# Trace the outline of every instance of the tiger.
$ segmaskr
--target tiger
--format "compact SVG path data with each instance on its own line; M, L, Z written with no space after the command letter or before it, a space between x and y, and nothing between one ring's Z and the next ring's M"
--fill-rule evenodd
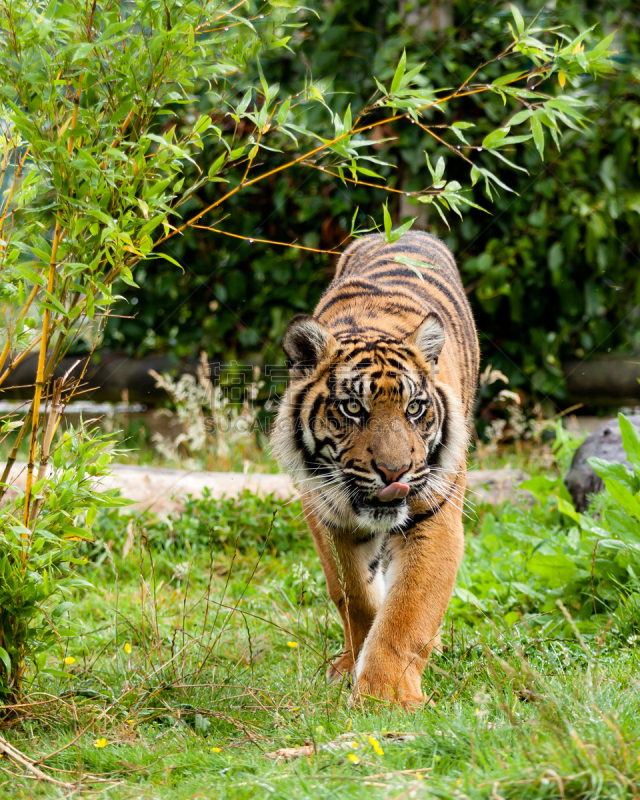
M479 343L472 312L452 253L438 237L422 231L408 231L395 242L375 233L354 240L340 256L333 279L312 314L299 314L289 321L282 342L290 377L273 426L272 449L282 469L290 474L301 495L302 505L327 584L329 597L339 612L344 632L344 649L327 669L328 681L349 681L352 703L371 696L409 710L426 702L420 681L450 601L464 549L463 516L467 456L479 367Z

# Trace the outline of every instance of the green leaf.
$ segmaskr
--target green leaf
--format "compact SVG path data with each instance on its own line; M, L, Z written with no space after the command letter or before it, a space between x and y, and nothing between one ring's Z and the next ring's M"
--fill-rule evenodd
M640 476L640 435L634 425L621 413L618 416L622 437L623 445L629 461L632 465L638 476Z
M635 494L636 488L636 481L635 477L627 468L624 464L609 462L599 458L592 457L587 460L589 464L597 475L604 480L615 480L624 485Z
M530 120L531 128L535 144L539 152L541 158L543 158L544 152L544 133L541 121L535 114Z
M11 675L11 662L10 657L8 653L4 648L0 646L0 659L5 667L7 673L7 677Z
M495 146L505 138L509 132L510 128L509 127L505 127L493 131L490 133L483 139L482 146L487 149L490 149Z
M558 500L558 510L563 514L571 518L571 519L579 524L581 520L581 516L579 512L577 512L573 505L564 499L559 497Z
M218 172L226 160L227 155L225 152L214 161L209 169L208 173L208 177L211 178L215 176Z
M235 113L239 116L243 114L246 110L251 100L252 96L252 88L249 88L236 108Z
M44 285L46 281L43 275L23 264L14 264L13 269L23 278L39 286Z
M513 193L516 192L510 187L502 181L493 173L489 170L485 168L481 168L480 171L487 181L491 180L506 191Z
M526 109L517 113L510 119L509 124L511 126L515 126L525 121L531 117L533 113L533 111L529 109Z
M344 132L350 132L352 125L352 118L351 105L349 104L345 113L344 120L343 125L344 123Z
M510 8L519 34L523 33L525 29L525 25L523 17L521 13L518 8L514 5L510 3Z
M383 206L383 215L385 235L385 239L388 243L390 240L392 228L392 221L386 203Z
M492 85L498 87L514 82L520 78L528 72L525 71L519 71L521 72L510 73L499 78L493 81Z
M100 210L92 207L86 208L86 213L87 213L105 224L110 225L113 223L113 219L108 215Z
M628 514L635 517L640 521L640 496L632 494L627 488L618 481L609 478L605 478L605 487L610 494L622 507Z
M158 252L156 255L163 258L178 267L184 272L183 268L177 260L169 255L165 252Z
M287 98L284 102L279 109L277 113L277 121L280 125L286 122L288 116L291 103L291 99Z
M426 263L416 259L414 259L404 255L395 255L395 261L400 264L407 266L414 271L421 281L425 281L421 271L423 269L439 269L439 267L435 265Z
M546 554L537 550L527 562L527 566L530 571L546 580L551 587L558 587L568 583L575 574L578 568L572 559L568 556L562 553L558 553Z
M198 120L193 130L193 133L198 135L203 133L210 127L212 123L211 119L208 114L203 114Z
M261 64L259 59L257 59L257 64L259 75L259 77L265 99L269 98L268 97L268 93L269 89L268 84L265 78Z
M500 154L499 150L497 146L489 151L491 155L508 164L512 168L529 174L527 169L516 164L507 158L501 153ZM501 146L505 146L506 139L499 145ZM531 135L523 138L526 140L531 139Z
M78 45L75 50L72 60L74 62L78 60L85 59L90 56L93 51L95 46L94 43L85 42Z
M614 32L609 35L599 42L588 54L590 59L594 59L604 54L609 47L612 43L616 33Z
M403 50L403 53L398 64L393 80L391 85L390 94L393 95L397 92L400 87L402 79L405 73L406 65L406 50Z
M400 239L412 226L416 218L412 218L395 229L391 232L390 241L394 242Z
M65 316L67 315L67 310L57 298L48 292L45 293L47 303L46 301L45 305L50 305L51 309L56 311L61 314Z

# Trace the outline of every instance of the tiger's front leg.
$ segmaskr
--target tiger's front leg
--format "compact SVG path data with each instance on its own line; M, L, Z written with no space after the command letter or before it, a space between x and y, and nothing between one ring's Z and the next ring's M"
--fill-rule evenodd
M303 498L303 507L326 580L329 595L339 612L343 626L345 643L343 653L327 668L327 679L338 682L346 675L355 673L355 664L383 600L384 588L380 564L385 535L376 536L363 534L357 535L339 531L328 533L307 502Z
M421 690L421 677L431 650L438 640L439 630L452 595L458 568L463 556L464 540L461 512L451 501L429 519L418 523L403 534L391 535L388 547L388 564L385 581L389 589L358 657L353 701L365 695L371 695L397 703L406 708L423 703L426 699Z

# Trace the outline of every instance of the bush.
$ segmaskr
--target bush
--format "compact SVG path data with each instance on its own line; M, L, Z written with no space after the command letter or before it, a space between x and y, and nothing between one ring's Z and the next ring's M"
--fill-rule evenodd
M70 631L69 617L74 605L74 589L91 588L89 583L75 572L76 565L86 564L86 559L77 556L78 542L92 540L91 527L99 509L127 505L128 501L118 498L116 490L100 491L98 481L108 473L107 467L112 457L110 437L70 429L63 436L53 455L51 474L39 478L33 487L34 496L44 499L34 523L28 526L23 523L24 497L20 494L1 509L0 540L0 691L5 700L21 696L24 678L30 668L32 679L38 670L43 670L50 650L58 645L62 667L63 641ZM46 668L49 674L61 674L60 670Z
M569 607L581 631L597 631L621 605L640 607L640 436L632 425L620 414L624 445L633 473L624 466L590 458L590 463L605 482L605 491L595 499L588 511L581 514L575 510L561 477L538 476L523 483L520 488L531 493L531 501L516 505L508 503L500 510L486 510L476 535L469 536L468 554L460 573L456 594L458 611L466 615L473 614L468 604L486 613L503 612L511 625L524 616L557 612L558 601Z
M308 531L299 502L284 503L270 496L263 498L246 490L241 496L214 500L206 487L202 498L187 497L184 512L160 518L151 512L138 513L106 512L100 514L96 523L97 548L121 546L131 526L141 533L145 542L154 552L181 555L188 551L222 552L230 556L234 551L254 553L266 547L269 552L290 551L297 548L308 549L310 541ZM93 556L99 551L91 545Z

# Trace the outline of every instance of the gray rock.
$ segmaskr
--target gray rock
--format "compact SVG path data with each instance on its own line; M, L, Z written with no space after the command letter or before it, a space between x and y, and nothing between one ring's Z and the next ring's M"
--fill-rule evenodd
M614 418L605 422L584 440L574 455L570 469L567 473L564 481L578 511L583 511L588 507L590 500L589 496L603 490L604 484L602 479L598 477L588 463L589 458L596 457L612 463L624 463L627 467L632 468L625 455L618 419ZM627 416L640 433L640 414Z

